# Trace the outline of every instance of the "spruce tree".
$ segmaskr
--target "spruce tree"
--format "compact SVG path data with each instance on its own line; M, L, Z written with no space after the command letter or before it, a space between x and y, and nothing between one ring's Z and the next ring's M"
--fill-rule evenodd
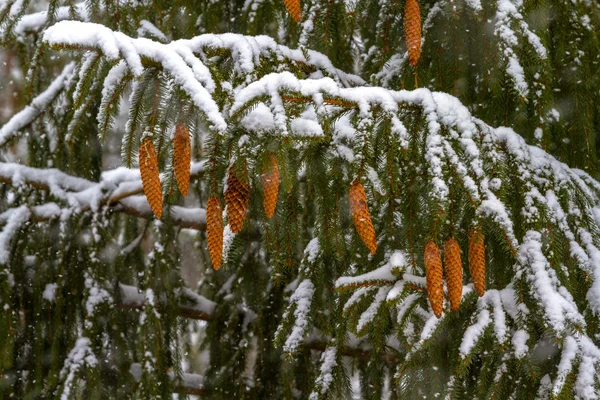
M0 399L149 399L154 398L335 399L339 398L392 399L600 399L600 189L598 161L600 146L600 5L592 0L244 0L220 1L208 0L0 0L0 38L3 58L0 151Z

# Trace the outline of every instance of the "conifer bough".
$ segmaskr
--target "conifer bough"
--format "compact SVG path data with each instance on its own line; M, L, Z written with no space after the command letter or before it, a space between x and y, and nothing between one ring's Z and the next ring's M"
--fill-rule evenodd
M0 129L0 143L16 142L26 130L33 172L0 163L0 176L6 193L0 214L0 292L7 312L0 318L8 363L15 385L1 385L14 399L38 394L27 393L30 387L58 394L78 391L93 397L170 398L173 385L166 377L179 375L181 361L197 357L170 350L187 344L188 327L203 338L201 347L210 353L205 377L207 398L232 398L232 392L262 399L273 393L299 393L300 398L339 398L348 395L343 344L357 337L380 359L385 345L396 355L395 364L354 363L364 391L378 398L387 383L397 398L428 397L490 398L596 397L600 374L600 261L598 217L600 186L592 176L560 162L540 148L531 146L511 129L491 125L513 125L523 134L553 119L551 130L575 120L559 106L555 113L552 92L557 84L582 112L573 114L582 122L597 119L596 51L587 27L578 31L578 41L542 24L535 33L527 27L528 6L506 2L437 2L429 8L423 39L440 51L427 51L418 69L409 69L402 51L403 40L377 52L387 39L384 33L403 34L397 15L381 12L403 2L359 3L361 14L348 12L347 1L312 2L301 33L280 24L262 24L259 11L247 28L308 46L321 44L314 40L328 34L324 48L349 70L354 66L378 85L367 86L362 79L335 69L329 59L306 48L292 50L265 36L207 34L189 38L189 28L202 21L202 29L242 29L231 22L260 9L259 2L213 2L186 15L153 3L166 18L158 20L138 2L119 2L119 22L111 12L104 15L104 0L24 18L28 29L15 25L18 36L41 20L39 41L23 36L17 48L31 63L32 90L49 87ZM178 221L207 230L204 211L171 205L163 223L140 223L139 218L152 218L143 196L124 196L114 179L128 178L124 186L142 188L137 171L104 171L98 154L88 144L98 130L127 132L124 148L131 159L148 126L152 129L161 158L180 106L195 111L199 150L215 147L213 181L227 180L227 167L237 158L235 176L246 183L261 175L260 166L247 161L276 147L286 162L279 165L287 199L277 204L279 219L267 225L245 218L251 226L242 236L223 235L210 250L234 267L216 274L202 267L199 290L216 300L209 329L177 319L180 259L185 255L176 243ZM443 315L443 279L439 251L423 272L415 248L441 233L429 224L438 215L454 215L457 238L468 234L463 228L475 216L488 237L477 264L487 267L487 287L481 296L466 296L459 312ZM365 257L350 246L356 226L341 215L340 200L348 194L343 183L363 159L365 177L377 200L368 205L369 217L380 232L375 255ZM561 83L540 58L543 45L586 50L570 51L573 68ZM495 37L479 48L462 49L462 31L438 41L449 25L464 21L470 32ZM75 68L52 80L53 65L63 61L40 46L87 54L75 61ZM139 287L132 295L139 313L114 312L119 298L113 287L122 281ZM583 2L568 6L567 19L597 28L597 15ZM399 87L406 70L432 78L419 90L386 90ZM312 340L313 332L327 332L320 357L293 352ZM571 141L595 149L593 129L584 123L569 132L588 141ZM138 384L114 368L134 363L143 366ZM196 200L200 204L217 192L200 175ZM452 80L470 82L468 94L453 88L462 99L431 90L452 88ZM0 31L8 27L7 41L20 14L0 12ZM72 153L53 140L66 134L79 137ZM374 30L371 24L352 29L351 18L364 15L379 22ZM344 57L353 41L334 36L364 40L355 50L361 57ZM430 313L428 286L437 288L431 297L442 296ZM538 357L539 345L552 346L552 358ZM129 214L105 212L112 191L115 210L130 210ZM476 286L486 284L486 274L471 273ZM81 172L85 180L47 167ZM284 350L268 344L277 332ZM428 285L428 272L437 271L437 284ZM330 289L334 280L344 286L339 295ZM99 103L102 125L91 115ZM566 15L553 1L551 15ZM133 85L132 102L120 101ZM56 19L93 19L94 24ZM532 107L514 103L518 95ZM77 108L76 113L64 113L65 106ZM129 114L126 126L117 116ZM7 2L9 8L28 2ZM481 23L496 29L475 29ZM258 202L243 207L263 208Z
M157 157L154 145L150 136L143 139L139 149L138 158L142 183L143 185L144 193L151 208L156 217L160 219L162 216L162 192Z

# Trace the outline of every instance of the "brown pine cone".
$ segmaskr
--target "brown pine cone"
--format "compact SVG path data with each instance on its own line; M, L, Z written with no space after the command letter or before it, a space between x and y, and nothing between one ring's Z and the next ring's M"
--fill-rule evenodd
M271 154L270 156L269 164L265 170L261 175L261 181L263 188L263 199L264 207L267 218L271 218L274 214L278 198L279 182L280 177L278 165L276 157Z
M461 302L463 283L463 274L461 252L458 242L454 238L450 238L445 242L444 251L444 260L446 275L446 280L448 291L448 296L451 306L451 311L458 311Z
M356 179L352 185L351 185L349 193L350 211L356 229L363 242L369 250L371 254L375 254L377 247L377 242L376 235L369 211L368 207L366 194L363 185Z
M298 23L301 22L302 17L301 10L301 1L299 0L284 0L284 3L289 13L294 20L294 21Z
M221 203L217 197L213 196L208 199L206 214L206 227L208 247L209 253L214 270L219 270L221 266L223 245L223 223Z
M173 148L173 164L174 172L178 186L182 195L186 196L188 194L190 177L191 144L189 133L187 126L183 124L178 124L175 132Z
M234 166L230 167L228 174L227 187L225 194L225 199L227 207L227 219L233 233L238 233L243 227L247 212L250 195L250 188L247 182L247 173L244 167L243 177L239 178Z
M468 234L468 248L469 268L472 279L476 290L480 296L483 296L485 292L486 282L486 265L485 256L484 237L480 229L476 227L471 229Z
M404 14L405 37L408 53L409 62L414 67L419 61L421 50L421 15L418 0L406 0Z
M151 208L156 217L160 219L162 215L162 192L158 167L158 162L156 152L151 138L145 138L140 145L138 156L138 160L144 193Z
M426 276L427 290L430 303L432 309L437 318L440 318L442 314L444 295L442 269L442 263L440 251L437 245L434 242L430 241L425 245L424 259L426 271Z

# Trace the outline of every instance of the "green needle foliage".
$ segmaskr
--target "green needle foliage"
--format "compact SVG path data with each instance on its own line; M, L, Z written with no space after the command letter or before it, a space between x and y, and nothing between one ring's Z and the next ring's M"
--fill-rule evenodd
M421 58L415 68L408 64L404 34L404 1L337 0L302 1L303 22L294 23L281 0L46 1L0 0L0 42L16 91L0 136L0 399L144 399L200 396L212 399L337 399L359 394L363 398L419 399L600 398L600 189L598 163L600 123L600 8L593 0L419 1L422 18ZM453 313L445 301L441 319L434 315L428 298L424 249L429 240L442 247L449 237L459 241L464 274L461 307ZM156 220L144 196L137 160L140 142L150 136L157 153L164 200L163 218ZM190 196L182 197L174 175L173 134L178 123L187 126L192 142ZM370 255L350 214L349 188L357 181L364 185L370 217L376 233L378 251ZM214 271L207 247L207 200L215 195L224 208L222 269ZM228 223L231 210L241 206L225 196L231 172L251 189L243 230L234 235ZM480 228L485 240L486 291L480 298L473 285L468 232ZM276 158L280 181L275 215L266 218L261 177Z

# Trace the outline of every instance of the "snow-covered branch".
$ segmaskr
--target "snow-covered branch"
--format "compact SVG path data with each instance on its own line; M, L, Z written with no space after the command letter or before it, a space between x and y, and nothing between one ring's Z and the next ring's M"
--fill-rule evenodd
M78 213L90 210L97 212L104 206L110 206L112 210L136 216L142 218L151 218L153 214L143 193L139 170L130 170L122 167L111 171L105 171L100 182L93 182L82 178L74 177L56 169L39 169L13 163L0 163L0 182L10 185L16 188L27 186L48 192L58 201L30 207L31 215L34 221L40 221L58 219L73 212ZM174 224L182 227L200 230L205 230L205 210L201 208L189 208L178 206L169 206L171 217ZM199 176L204 169L205 162L198 162L191 166L192 176ZM7 220L14 210L8 210L0 216L0 220Z
M17 136L21 130L25 128L38 118L58 96L62 92L65 87L66 83L70 78L75 68L75 63L71 62L64 67L60 75L54 79L54 80L46 90L33 99L32 103L16 114L5 124L0 129L0 149L9 141Z
M216 304L212 301L196 293L190 289L184 287L179 294L179 313L182 317L207 321L212 320ZM123 284L120 284L120 288L122 297L122 303L120 306L124 308L143 309L145 300L144 295L137 287Z
M234 59L234 76L244 84L256 78L257 68L265 58L275 57L288 59L290 63L310 65L344 85L364 84L362 79L345 73L333 67L328 58L314 51L307 51L308 57L300 50L293 50L277 44L273 39L266 37L250 37L232 34L212 35L201 35L188 40L180 40L164 44L145 38L132 38L120 32L116 32L102 25L75 21L61 21L44 31L44 41L57 48L65 47L100 51L109 61L124 60L129 70L136 76L141 76L149 59L153 65L159 64L172 77L174 81L190 98L194 104L205 116L213 128L218 131L225 131L227 124L216 101L212 96L217 87L208 67L212 62L206 54L211 49L227 49ZM77 31L79 35L72 35L72 31ZM230 88L239 86L230 84Z

